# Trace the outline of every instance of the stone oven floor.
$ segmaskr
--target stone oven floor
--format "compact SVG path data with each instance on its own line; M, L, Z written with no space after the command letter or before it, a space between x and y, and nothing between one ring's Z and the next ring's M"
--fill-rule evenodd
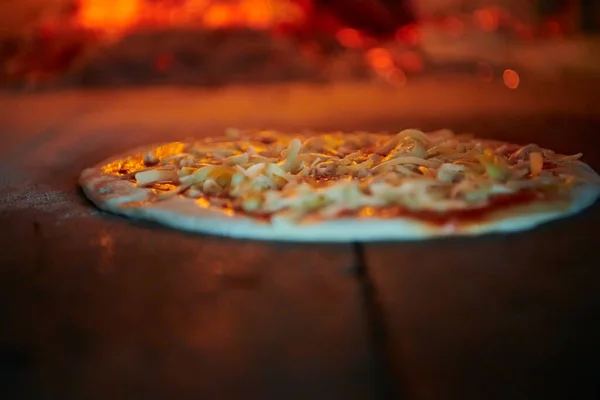
M0 93L0 225L0 295L0 390L11 398L207 398L357 398L455 399L596 398L600 301L599 208L597 204L580 215L519 234L413 243L379 243L366 245L292 244L234 240L182 233L101 213L83 198L75 182L82 169L110 155L141 144L209 134L228 126L396 131L405 127L446 128L520 142L535 142L567 153L584 152L586 161L600 171L600 119L595 86L590 82L566 82L559 86L523 83L515 92L504 87L440 79L413 83L402 89L374 86L277 86L206 91L178 88L17 94Z

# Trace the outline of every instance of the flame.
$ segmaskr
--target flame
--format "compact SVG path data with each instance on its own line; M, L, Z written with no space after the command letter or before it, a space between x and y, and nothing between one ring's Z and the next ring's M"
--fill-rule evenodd
M212 0L182 0L166 2L141 0L81 0L77 21L83 27L109 33L119 33L138 26L201 26L215 28L242 26L258 29L267 29L279 24L300 22L304 16L304 12L298 3L291 0L239 0L235 2L216 2Z
M141 0L124 0L116 1L94 0L85 0L80 7L79 16L79 21L82 26L93 29L102 28L109 30L120 30L132 24L136 19L139 12Z

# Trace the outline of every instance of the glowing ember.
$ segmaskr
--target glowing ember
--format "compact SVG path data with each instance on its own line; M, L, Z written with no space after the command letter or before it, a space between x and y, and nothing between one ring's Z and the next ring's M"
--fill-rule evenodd
M387 50L383 48L373 48L366 52L365 58L368 64L376 74L389 83L398 86L402 86L406 85L407 78L404 71L396 66L393 55Z
M381 48L373 48L367 52L366 56L369 63L375 70L388 70L394 68L394 62L392 56L388 50Z
M365 39L363 35L358 31L354 29L350 28L343 28L336 33L336 37L340 43L344 46L351 48L357 48L361 47L365 45Z
M520 83L520 78L519 74L515 71L511 69L506 69L503 74L503 79L504 83L507 87L511 89L517 89Z
M402 27L397 30L395 35L397 40L405 43L412 46L419 45L420 37L417 24L409 24Z
M121 0L117 2L102 0L84 0L79 10L79 14L78 18L81 25L87 28L110 30L110 31L123 29L135 23L139 12L141 0Z
M294 0L241 0L233 2L222 2L210 0L81 0L77 19L79 24L86 28L111 33L119 33L138 26L204 26L213 28L241 26L259 29L267 29L280 24L297 23L304 18L303 10Z
M500 11L494 7L483 9L474 12L474 18L476 23L482 30L490 32L495 31L499 28L500 22Z

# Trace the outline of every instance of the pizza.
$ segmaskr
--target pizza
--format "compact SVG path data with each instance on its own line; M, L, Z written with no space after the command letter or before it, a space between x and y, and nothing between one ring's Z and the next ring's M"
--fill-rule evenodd
M80 182L85 194L101 209L133 218L149 220L178 229L241 238L299 241L330 241L334 242L425 239L442 236L468 235L525 230L550 220L576 213L593 204L600 195L600 176L579 158L583 155L562 155L534 144L525 145L481 139L444 130L427 133L415 129L404 130L394 135L364 132L344 133L337 132L290 134L269 130L246 131L228 129L218 137L148 146L110 159L82 172Z

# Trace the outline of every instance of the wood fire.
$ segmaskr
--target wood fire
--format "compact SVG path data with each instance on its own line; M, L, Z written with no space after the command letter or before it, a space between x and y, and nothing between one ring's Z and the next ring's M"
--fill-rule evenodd
M161 27L188 26L218 28L229 27L246 27L256 29L267 29L280 24L299 23L304 17L303 9L298 1L290 0L242 0L231 2L208 0L80 0L76 20L83 27L109 33L119 33L138 27Z

